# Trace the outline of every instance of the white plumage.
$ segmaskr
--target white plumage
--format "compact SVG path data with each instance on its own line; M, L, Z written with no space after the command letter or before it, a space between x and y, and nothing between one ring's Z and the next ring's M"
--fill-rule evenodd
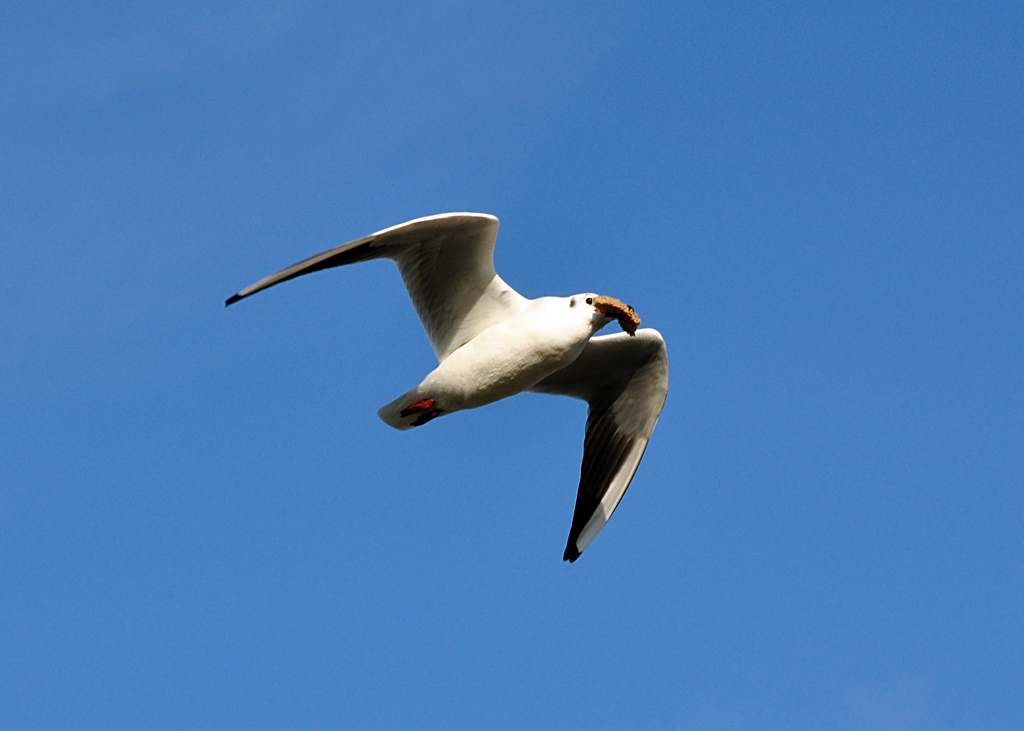
M381 409L378 416L393 428L408 429L456 411L476 408L527 390L576 397L589 402L583 461L575 511L564 558L573 562L596 536L616 508L633 477L667 396L668 366L664 341L655 329L636 330L639 320L631 308L612 298L586 293L568 297L524 298L505 283L493 269L493 252L499 220L486 214L452 213L416 219L321 253L255 283L227 300L228 305L282 281L315 271L383 257L396 263L438 360L438 366L421 383ZM601 328L617 318L627 332L594 338Z

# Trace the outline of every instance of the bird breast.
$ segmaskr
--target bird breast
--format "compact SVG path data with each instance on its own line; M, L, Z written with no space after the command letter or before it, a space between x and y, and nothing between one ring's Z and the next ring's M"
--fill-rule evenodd
M524 391L576 359L582 351L592 334L591 328L582 320L528 308L524 312L487 329L449 355L421 384L419 391L434 397L446 412L479 407Z

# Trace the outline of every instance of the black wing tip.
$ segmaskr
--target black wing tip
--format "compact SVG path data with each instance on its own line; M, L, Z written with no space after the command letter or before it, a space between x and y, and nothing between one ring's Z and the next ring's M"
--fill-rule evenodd
M576 547L575 540L570 539L563 555L563 560L572 563L576 561L580 557L581 553Z
M229 298L225 301L225 307L229 306L234 303L238 301L243 298L239 294L235 294Z

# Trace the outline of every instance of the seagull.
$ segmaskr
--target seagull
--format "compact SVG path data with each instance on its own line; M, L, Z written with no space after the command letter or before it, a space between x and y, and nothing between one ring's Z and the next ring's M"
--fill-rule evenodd
M226 300L225 307L276 284L308 273L383 257L395 262L439 363L421 383L379 410L378 415L388 425L403 431L462 410L475 408L527 391L569 396L588 402L583 458L575 508L563 559L573 563L590 544L614 512L634 476L663 407L668 390L668 361L664 339L654 328L637 329L641 321L632 308L615 298L586 293L565 297L524 298L498 276L492 261L499 220L490 214L448 213L414 219L318 254L252 284ZM624 332L595 337L597 331L616 320Z

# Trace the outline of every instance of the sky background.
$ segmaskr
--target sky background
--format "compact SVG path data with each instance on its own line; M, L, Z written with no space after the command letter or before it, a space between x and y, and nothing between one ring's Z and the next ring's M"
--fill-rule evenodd
M422 729L1021 729L1024 712L1024 5L1013 3L350 4L5 2L0 9L0 721L2 729ZM576 564L561 561L580 471L585 404L528 394L400 434L378 420L375 410L417 383L436 363L393 265L379 261L300 278L224 310L225 297L292 262L413 217L458 210L490 212L502 219L495 258L501 276L527 297L593 291L627 300L668 342L671 392L644 460L616 515Z

